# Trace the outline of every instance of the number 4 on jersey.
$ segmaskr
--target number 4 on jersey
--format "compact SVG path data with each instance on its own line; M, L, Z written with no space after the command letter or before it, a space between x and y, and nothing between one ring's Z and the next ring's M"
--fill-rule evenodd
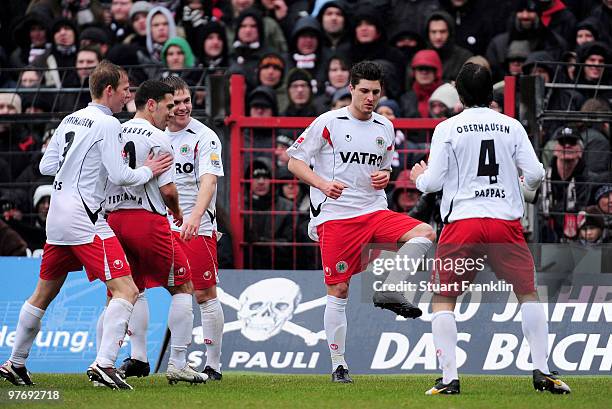
M496 161L494 141L492 138L488 140L483 140L481 143L479 161L477 176L488 176L490 184L497 183L497 177L499 173L499 165ZM488 163L486 162L488 157Z

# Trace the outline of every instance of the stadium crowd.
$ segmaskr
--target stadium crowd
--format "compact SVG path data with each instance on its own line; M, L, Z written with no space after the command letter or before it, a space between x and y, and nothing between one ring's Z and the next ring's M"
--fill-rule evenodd
M88 77L94 66L103 59L129 68L131 86L177 74L191 86L202 86L209 73L239 73L246 76L246 114L253 117L311 117L349 104L348 79L351 64L368 58L382 64L385 71L384 97L376 111L388 118L447 118L461 112L462 106L452 82L466 60L489 66L497 83L492 107L503 113L503 78L507 75L538 75L547 83L588 85L574 89L548 88L544 103L549 110L611 114L612 80L612 0L370 0L178 0L156 1L109 0L4 0L0 6L1 23L0 58L0 255L23 255L43 247L52 178L39 174L38 163L57 124L10 120L29 113L72 112L89 104ZM537 205L540 221L534 237L543 242L576 242L589 245L612 241L612 167L609 122L543 121L540 135L532 135L547 174ZM309 243L306 231L309 208L308 190L288 173L286 149L294 143L300 129L252 129L244 134L245 153L245 208L253 212L245 216L245 240L252 243ZM393 179L388 191L390 208L439 225L439 194L421 194L410 180L408 169L425 157L429 139L424 133L397 129ZM263 245L246 255L247 268L317 268L315 247ZM194 91L194 108L204 108L206 91ZM221 260L221 267L231 267L231 255L226 264Z

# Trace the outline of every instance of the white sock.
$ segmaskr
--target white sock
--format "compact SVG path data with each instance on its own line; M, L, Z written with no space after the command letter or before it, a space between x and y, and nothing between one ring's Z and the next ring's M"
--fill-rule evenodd
M128 333L130 337L131 348L130 357L143 362L148 362L147 355L147 334L149 319L149 306L144 292L139 294L135 303L134 307L128 326Z
M220 360L224 322L224 316L222 308L218 298L214 298L200 304L202 327L206 348L206 366L209 366L219 373L220 370Z
M34 341L41 327L41 320L45 313L45 311L32 305L26 301L23 305L20 311L19 318L16 331L15 340L10 358L9 359L15 367L24 367Z
M100 349L102 339L103 335L103 326L104 318L106 310L106 306L104 308L98 319L96 327L96 352L98 353Z
M402 245L402 247L397 252L395 256L402 259L415 260L415 265L417 260L421 259L427 252L433 244L430 240L424 237L414 237ZM392 284L396 285L406 281L410 276L414 274L414 269L411 268L413 264L409 261L407 264L406 268L395 268L389 271L385 284Z
M169 363L173 364L178 369L183 369L187 363L186 360L186 354L187 348L191 343L193 327L193 317L192 294L180 293L172 296L172 300L168 318L168 325L171 332L171 341L170 339L171 349Z
M538 302L526 302L521 305L522 325L523 332L528 342L531 354L531 358L533 363L533 368L541 371L546 374L550 373L547 363L548 355L548 324L546 315L543 306Z
M347 321L345 312L348 299L338 298L327 294L327 300L324 315L324 325L332 362L332 372L340 365L343 365L345 369L349 369L344 357L345 349L345 344L347 328Z
M434 344L440 367L443 372L443 383L447 384L458 378L456 359L457 329L453 311L440 311L433 314L432 321L432 331Z
M103 329L104 329L100 347L96 359L96 363L101 367L114 367L119 351L124 339L127 329L129 320L133 310L133 306L129 301L119 298L113 298L109 303L104 314Z

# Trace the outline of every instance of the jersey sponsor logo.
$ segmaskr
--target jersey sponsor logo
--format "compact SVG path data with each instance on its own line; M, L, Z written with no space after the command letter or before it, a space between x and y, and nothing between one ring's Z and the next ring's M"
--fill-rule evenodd
M339 346L337 344L333 343L329 345L330 349L334 350L334 351L338 350Z
M113 263L113 267L118 270L122 269L124 265L123 261L119 259L115 259Z
M187 270L185 267L180 267L177 271L175 275L178 277L182 277L186 274Z
M310 204L310 207L313 218L317 218L321 211L321 207L323 203L320 203L316 208L312 205L312 201Z
M190 154L191 152L191 147L187 144L185 144L180 147L179 152L181 155L186 156Z
M204 344L208 345L212 345L213 343L214 342L210 339L206 338L205 340L204 338Z
M485 189L477 190L474 192L475 196L473 197L477 198L481 197L486 198L502 198L502 199L506 197L504 189L492 188L487 188Z
M301 136L293 143L292 147L294 148L298 148L300 144L304 141L304 137L302 136Z
M339 273L343 273L347 271L348 269L348 263L345 261L339 261L336 265L336 271Z
M220 158L218 154L216 153L211 153L210 158L212 167L220 168L221 166Z
M331 268L329 266L325 266L324 268L324 272L325 276L330 277L332 274Z
M120 194L109 196L107 198L107 202L109 205L113 204L117 204L124 201L132 201L137 202L138 205L142 205L143 201L142 202L142 197L137 197L133 195L126 192Z
M210 145L212 149L217 149L217 142L215 140L211 140Z
M209 279L210 279L212 274L211 271L206 271L205 273L204 271L203 277L208 280Z
M345 152L341 151L340 154L342 162L351 164L354 163L365 165L377 166L381 165L383 157L374 153L364 152L351 152L349 151Z
M351 135L347 134L346 136L345 134L345 139L347 142L351 142L352 138Z
M175 162L175 170L176 174L182 174L187 173L185 174L192 173L194 170L194 164L192 163L186 162L188 163L182 163L182 164L177 162L176 164Z

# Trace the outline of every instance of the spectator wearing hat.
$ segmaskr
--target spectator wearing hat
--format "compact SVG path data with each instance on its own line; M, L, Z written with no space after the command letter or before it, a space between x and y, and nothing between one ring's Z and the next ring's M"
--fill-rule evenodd
M32 252L38 251L39 254L44 247L46 240L46 223L49 207L51 194L54 186L50 185L41 185L37 187L33 195L32 200L31 212L22 218L13 218L8 222L13 229L24 239L27 244L27 248Z
M264 15L260 9L256 7L255 0L231 0L232 15L226 15L227 27L234 26L236 29L234 33L228 31L228 40L232 46L236 41L238 28L243 18L243 13L248 10L250 14L254 10L257 14L257 18L261 24L261 31L258 41L271 51L282 53L286 53L288 50L287 40L283 31L276 19L267 15Z
M567 48L567 43L560 35L552 31L543 24L541 20L541 7L537 0L516 0L512 23L507 31L499 34L492 39L486 51L486 58L490 62L495 82L503 79L504 67L504 63L510 43L515 40L528 40L530 52L539 51L546 51L551 55L552 61L559 60L562 54Z
M578 23L575 27L574 36L572 39L574 44L576 48L586 43L599 40L599 35L598 30L597 23L591 16Z
M612 54L609 46L603 42L596 41L585 43L577 48L577 63L587 64L578 72L577 79L578 83L592 86L603 85L611 85L612 76L609 72L609 68L604 69L603 65L612 63ZM597 89L579 89L579 92L583 95L585 99L593 97L599 97L604 98L612 102L612 91L604 91Z
M147 56L151 63L161 63L162 59L162 52L164 45L169 39L177 36L177 31L173 16L167 8L160 6L156 6L151 9L147 15L147 21L146 44Z
M429 99L429 112L431 118L449 118L461 112L463 109L458 93L455 87L449 83L446 83L439 86L432 94Z
M111 45L111 35L106 29L95 26L91 26L86 28L81 32L79 36L80 44L80 48L91 46L98 47L101 58L105 57Z
M328 60L326 68L326 75L323 82L323 89L321 93L314 98L314 104L319 115L329 110L331 106L333 97L338 90L347 88L349 82L350 72L350 67L347 59L339 55L334 55Z
M333 94L331 101L331 105L329 109L336 110L347 106L351 104L352 97L348 88L349 87L345 87L338 90Z
M182 77L189 85L195 85L202 84L204 79L204 71L196 67L196 59L189 43L183 37L173 37L166 42L162 50L162 62L167 69L161 73L161 78L165 78L171 75Z
M265 268L291 268L290 247L284 246L275 246L275 243L287 243L293 241L293 225L289 212L293 206L288 200L277 196L275 192L276 188L272 181L273 176L271 163L268 158L256 158L248 168L245 178L249 180L246 184L247 191L245 195L245 209L257 212L245 215L244 223L245 235L245 241L250 244L245 250L244 259L246 268L260 269ZM273 215L271 211L281 211Z
M421 0L415 1L395 0L391 0L388 9L388 15L385 23L389 30L389 33L397 33L403 27L409 27L413 29L418 33L425 33L425 24L424 17L429 15L433 12L440 9L440 0Z
M244 156L245 166L249 165L254 157L264 157L271 162L276 143L273 129L267 128L254 128L250 129L244 129L244 148L269 149L265 151L246 152ZM261 85L257 87L248 94L247 103L247 114L252 117L259 118L269 118L278 114L278 108L274 90L269 87Z
M274 155L276 159L276 166L279 168L283 167L287 167L289 161L289 157L287 154L287 149L294 144L294 139L289 136L285 133L281 133L280 130L276 137L276 147L274 151Z
M54 88L69 87L76 87L80 84L78 78L72 69L76 63L76 56L78 48L77 36L78 32L75 24L70 20L63 18L59 18L54 23L51 30L53 40L51 49L39 56L34 60L32 65L38 68L48 69L45 73L45 84Z
M350 52L349 58L352 64L365 60L387 60L393 68L393 73L385 72L385 79L389 76L400 78L404 72L407 61L405 61L401 52L395 48L387 44L386 26L381 13L370 5L366 4L358 7L352 19L354 23L353 36L353 45ZM391 97L399 96L403 91L403 83L398 84L398 89L393 89L393 94L389 95Z
M476 55L481 55L485 53L488 43L493 36L495 31L494 22L489 16L490 11L488 1L476 0L440 0L440 4L443 10L449 14L455 26L455 41L457 45L467 50Z
M425 118L429 116L429 99L431 95L442 83L442 63L437 53L433 50L422 50L416 53L411 63L413 77L412 84L412 89L401 95L400 104L404 117L421 117Z
M608 242L610 237L609 238L610 231L606 227L603 213L598 206L589 206L579 212L577 220L579 231L578 236L578 240L582 245L589 246L596 245Z
M52 11L45 5L40 4L31 8L33 9L16 23L13 33L13 39L16 47L10 56L9 65L16 68L21 68L32 64L36 58L44 54L49 51L51 47L49 22L53 19Z
M322 53L322 45L323 33L320 24L316 18L310 16L306 16L300 18L296 23L292 33L289 45L290 53L289 63L290 67L298 68L308 72L314 81L312 81L312 90L314 94L318 94L325 76L325 68Z
M505 63L505 75L520 76L523 72L522 67L530 53L530 46L528 40L513 40L509 45L506 56Z
M229 44L227 38L225 26L216 21L211 21L198 29L195 38L194 50L203 66L209 70L225 69L230 66L229 55Z
M336 55L341 55L348 56L351 48L352 36L350 21L348 11L348 6L345 1L339 0L332 0L324 3L320 8L316 14L317 19L321 27L322 35L321 39L322 53L323 58L327 60L329 56Z
M281 54L274 52L269 52L262 55L262 56L258 63L257 72L257 85L262 85L267 86L275 90L279 111L283 111L287 109L289 102L287 93L287 89L285 81L285 74L286 64L285 60Z
M129 22L129 14L133 4L133 0L112 0L110 9L111 21L109 27L113 34L115 44L123 42L128 35L130 34L131 30Z
M586 122L582 124L581 133L581 138L585 147L584 157L589 171L595 174L600 175L612 170L612 155L610 139L610 126L609 122ZM611 114L612 110L610 105L605 99L599 98L590 98L583 103L580 112L603 113Z
M287 89L289 100L288 108L282 113L283 116L298 117L313 117L317 115L317 111L313 103L312 77L310 75L307 71L298 68L294 68L288 73Z
M423 38L422 33L418 32L413 28L409 27L399 26L396 31L389 33L389 44L401 52L405 61L410 62L418 51L426 48L425 40ZM402 86L406 89L410 89L412 82L412 74L410 64L406 64L405 69L401 72L397 73L402 81Z
M443 68L442 73L442 79L445 81L454 81L459 71L467 59L473 55L471 52L455 43L455 26L451 16L446 11L435 11L428 17L426 25L426 36L428 48L435 50L438 54L442 63Z
M410 179L410 170L407 169L400 172L396 180L395 179L393 190L390 199L389 209L401 213L409 213L417 204L421 195L415 184Z
M612 184L608 182L608 183L597 186L595 192L594 197L596 205L604 215L605 218L606 228L609 232L612 227Z
M564 126L557 129L553 136L555 143L552 160L547 164L545 181L542 186L542 199L543 213L547 223L542 223L543 229L542 236L546 242L560 242L575 238L577 234L577 211L588 204L590 193L590 183L594 176L588 169L583 158L583 144L578 127L572 126Z
M146 50L147 44L147 17L153 6L153 5L147 1L140 1L135 1L129 11L129 22L131 29L131 33L127 35L123 41L124 44L129 44L134 45L141 49Z

